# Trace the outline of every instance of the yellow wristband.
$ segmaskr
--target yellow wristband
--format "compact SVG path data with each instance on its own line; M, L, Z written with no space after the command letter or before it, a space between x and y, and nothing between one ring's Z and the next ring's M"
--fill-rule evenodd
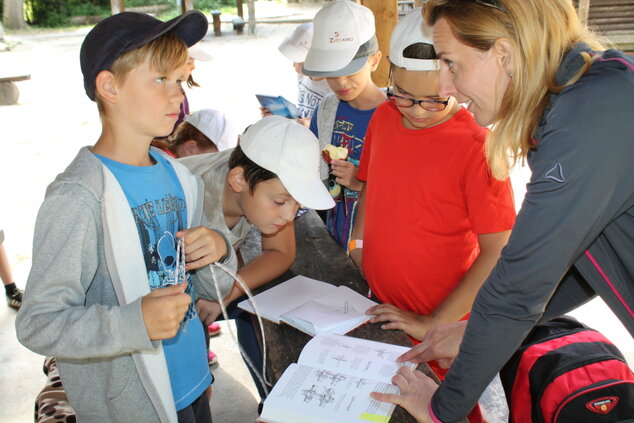
M350 240L348 243L348 253L356 249L362 249L363 247L363 240L357 239L353 239L355 240Z

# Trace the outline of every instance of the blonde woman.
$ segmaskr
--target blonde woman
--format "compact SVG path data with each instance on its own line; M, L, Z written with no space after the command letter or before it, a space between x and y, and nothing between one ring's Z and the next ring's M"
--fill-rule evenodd
M510 240L476 298L468 324L455 324L429 332L423 342L401 358L419 360L432 358L450 360L461 347L445 380L439 388L422 375L403 369L394 379L401 389L401 395L374 395L378 399L402 405L421 422L453 422L465 418L487 385L537 322L563 314L599 294L634 336L634 124L634 58L607 48L580 23L571 0L429 0L424 13L428 25L433 26L434 46L441 60L440 95L455 97L469 105L479 125L495 124L486 142L487 157L495 178L507 177L513 165L526 159L533 173Z

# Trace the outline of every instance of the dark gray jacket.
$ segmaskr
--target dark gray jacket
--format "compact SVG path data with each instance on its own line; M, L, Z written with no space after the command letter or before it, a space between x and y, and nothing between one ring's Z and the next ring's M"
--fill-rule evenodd
M533 173L510 239L493 271L477 295L459 353L445 380L432 399L433 413L443 422L454 422L465 418L487 385L517 348L535 323L566 313L598 293L634 336L634 58L615 51L595 53L582 43L567 52L557 75L558 83L566 81L579 70L583 62L580 51L602 55L579 81L552 98L535 135L536 147L527 160Z

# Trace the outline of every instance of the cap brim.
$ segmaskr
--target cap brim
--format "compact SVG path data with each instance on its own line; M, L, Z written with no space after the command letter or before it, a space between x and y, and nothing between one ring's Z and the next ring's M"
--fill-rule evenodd
M280 180L286 189L293 198L304 207L317 210L325 210L333 208L335 206L335 202L322 181L318 178L309 180L299 180L294 178L289 180L285 180L280 176Z
M331 71L315 71L307 70L304 66L302 69L302 73L308 76L315 77L338 77L352 75L357 73L364 67L368 60L370 56L364 56L352 60L344 67L340 69Z
M202 12L195 10L191 10L157 26L147 33L146 36L138 40L125 48L124 52L129 51L144 45L166 33L172 31L189 47L193 46L205 36L207 32L209 23L206 17Z
M358 51L358 47L353 49L322 49L311 47L306 56L303 67L303 68L307 73L304 74L312 76L313 72L335 72L347 66L354 58Z

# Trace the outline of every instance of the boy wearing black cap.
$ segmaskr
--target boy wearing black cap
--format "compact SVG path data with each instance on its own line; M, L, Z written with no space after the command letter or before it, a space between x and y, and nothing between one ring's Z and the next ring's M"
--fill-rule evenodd
M203 191L201 181L180 164L154 149L148 150L153 138L171 133L183 96L180 84L184 78L188 49L205 35L208 26L206 17L195 10L165 23L143 14L126 12L104 19L85 38L80 55L86 95L97 102L102 122L102 133L93 148L83 148L66 170L49 186L35 226L33 262L16 328L19 341L38 354L55 356L67 395L79 421L120 422L211 422L206 391L212 381L207 362L202 324L193 305L196 296L217 299L209 265L219 260L235 270L235 254L222 234L206 228L202 210ZM228 293L234 278L215 271L221 295Z

